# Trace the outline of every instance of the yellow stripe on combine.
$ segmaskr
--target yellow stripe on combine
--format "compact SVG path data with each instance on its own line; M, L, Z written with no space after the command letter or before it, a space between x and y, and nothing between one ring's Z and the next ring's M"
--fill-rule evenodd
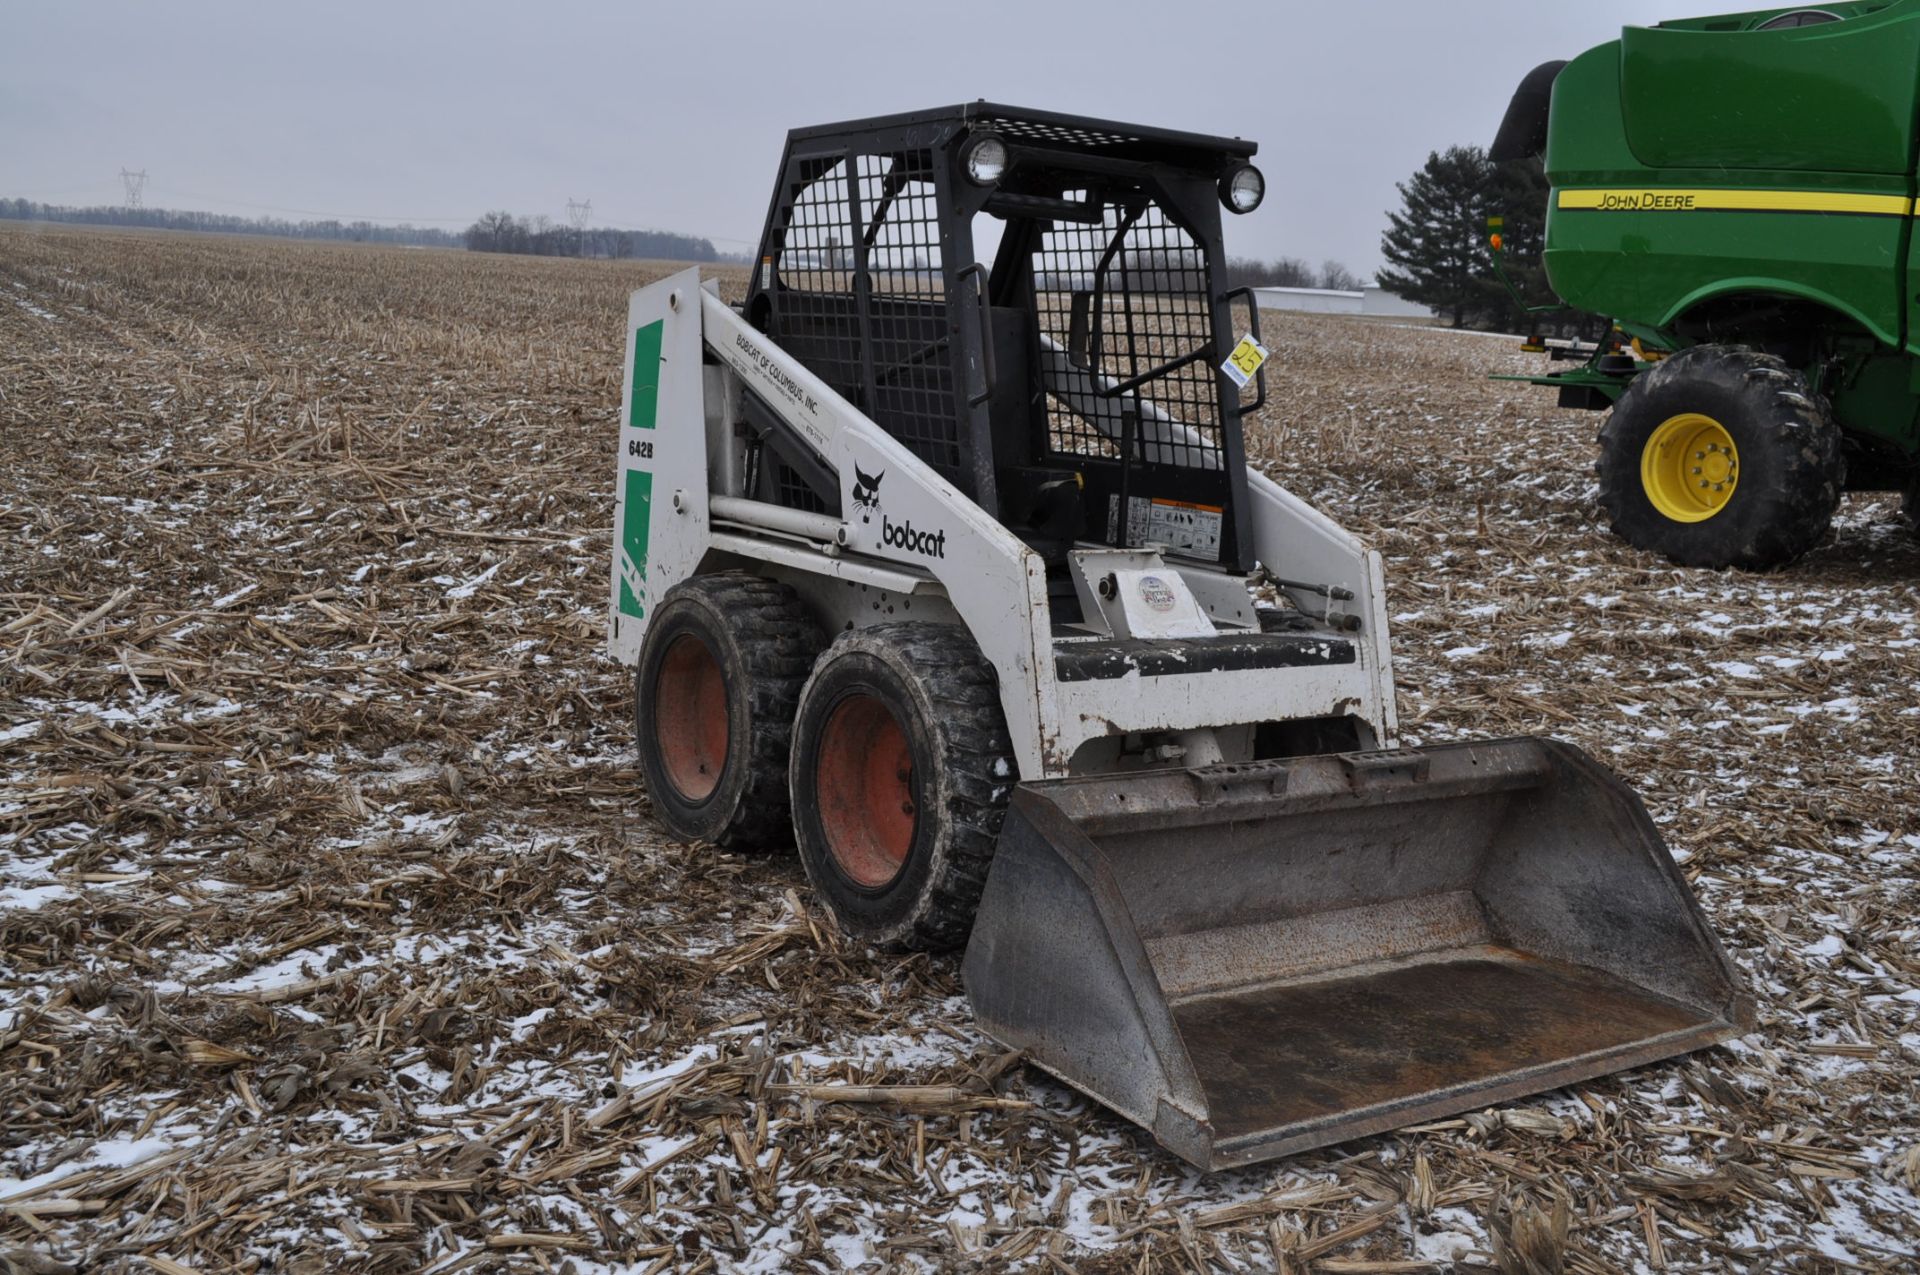
M1915 201L1906 196L1815 191L1735 189L1619 188L1615 189L1564 189L1558 192L1558 208L1568 210L1611 211L1737 211L1827 213L1908 217L1915 212Z

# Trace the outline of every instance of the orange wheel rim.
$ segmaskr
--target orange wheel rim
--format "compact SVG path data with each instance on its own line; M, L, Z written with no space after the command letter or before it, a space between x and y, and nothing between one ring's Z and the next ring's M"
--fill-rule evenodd
M854 883L869 890L884 887L900 874L912 845L917 822L912 755L907 736L887 705L872 695L852 695L832 708L821 736L816 772L819 815L828 849L839 870Z
M728 755L729 733L726 684L718 662L703 641L688 633L672 640L659 666L654 685L656 747L668 780L683 798L694 803L707 799L717 787Z

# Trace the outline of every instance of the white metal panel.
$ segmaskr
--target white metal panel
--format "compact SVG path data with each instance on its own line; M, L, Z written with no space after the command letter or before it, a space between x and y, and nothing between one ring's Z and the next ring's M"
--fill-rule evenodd
M1379 747L1395 747L1399 744L1396 689L1393 672L1383 560L1377 551L1368 551L1367 556L1368 589L1364 595L1368 603L1366 611L1367 626L1361 636L1370 637L1372 649L1367 653L1373 678L1377 717L1369 717L1375 726Z
M1355 595L1352 603L1334 601L1331 608L1337 613L1365 605L1367 581L1366 546L1339 525L1250 466L1247 487L1254 554L1261 565L1281 579L1340 589ZM1327 596L1288 588L1296 603L1311 613L1328 609Z
M1100 596L1100 579L1108 573L1121 568L1143 568L1162 563L1159 554L1145 550L1083 547L1070 552L1068 561L1085 627L1088 631L1113 636L1124 636L1124 616L1107 614L1111 601Z
M1217 727L1232 724L1354 714L1378 728L1378 718L1362 710L1374 697L1374 679L1366 651L1358 663L1281 669L1217 671L1197 674L1148 677L1130 674L1124 678L1054 684L1055 714L1050 745L1068 758L1086 741L1125 733Z
M1180 574L1162 566L1143 570L1121 569L1113 572L1115 601L1118 605L1118 614L1124 617L1127 636L1139 638L1192 638L1216 636L1217 632L1189 590Z
M1112 636L1122 638L1185 638L1214 636L1217 631L1181 573L1169 568L1158 553L1122 550L1084 549L1071 553L1070 564L1083 615L1090 621L1098 617Z
M1188 589L1215 627L1255 628L1258 624L1254 600L1244 577L1219 570L1196 566L1183 561L1177 567Z
M1397 728L1383 573L1379 556L1325 515L1250 467L1247 486L1254 552L1261 565L1278 578L1346 592L1353 596L1345 600L1292 587L1284 590L1304 611L1353 616L1360 622L1361 656L1368 675L1363 697L1352 711L1373 725L1383 747L1395 740Z
M708 545L708 431L704 389L699 275L696 267L655 282L631 295L625 346L625 373L619 437L608 639L610 655L626 664L637 663L647 620L668 588L693 574Z

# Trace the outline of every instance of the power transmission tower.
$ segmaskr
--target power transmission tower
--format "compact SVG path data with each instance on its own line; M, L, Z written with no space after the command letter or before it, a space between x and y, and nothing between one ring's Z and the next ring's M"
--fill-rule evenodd
M142 208L142 199L144 184L147 179L146 171L131 172L123 168L120 172L125 192L126 207L130 210L138 210Z
M588 225L591 214L591 201L575 201L570 196L567 205L567 215L574 231L575 254L581 257L586 256L585 230Z

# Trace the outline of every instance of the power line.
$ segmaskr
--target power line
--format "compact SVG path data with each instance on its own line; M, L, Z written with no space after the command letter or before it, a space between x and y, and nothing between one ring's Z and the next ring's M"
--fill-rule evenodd
M591 200L583 201L576 201L569 197L567 204L567 215L576 232L582 232L588 227L592 207Z
M125 194L125 205L130 210L138 210L142 208L142 196L147 177L146 171L132 172L123 167L120 172Z

